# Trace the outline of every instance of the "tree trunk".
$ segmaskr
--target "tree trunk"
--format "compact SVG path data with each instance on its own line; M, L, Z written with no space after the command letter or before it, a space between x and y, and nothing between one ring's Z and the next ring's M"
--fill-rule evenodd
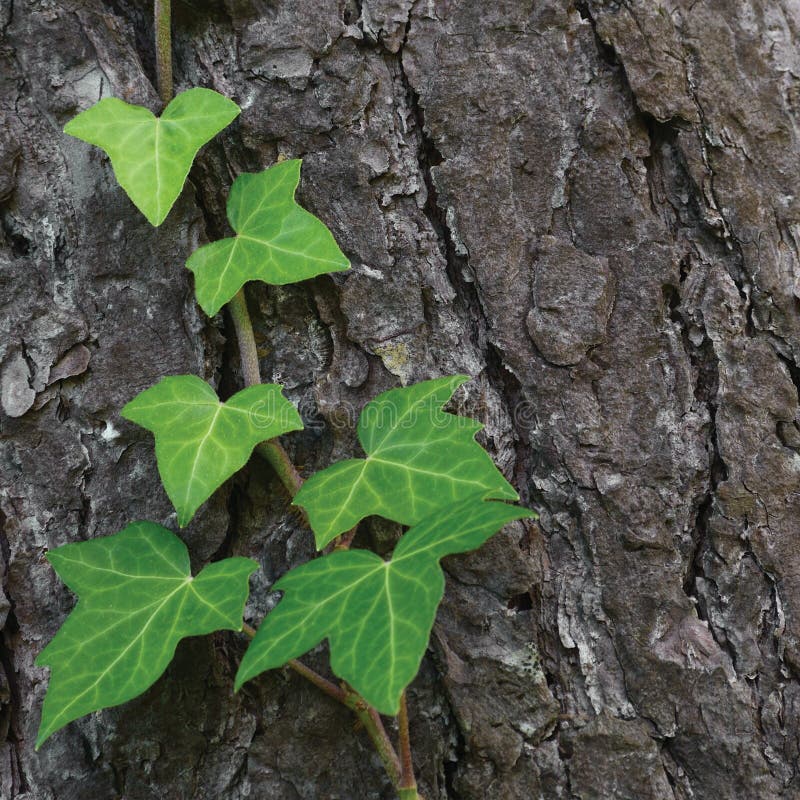
M166 374L197 373L228 394L241 386L231 321L199 312L184 261L197 244L227 234L224 201L234 175L261 170L282 155L304 157L301 201L329 225L354 265L351 272L284 288L249 285L265 380L284 383L308 427L285 441L305 475L357 451L353 417L370 397L394 385L462 371L475 376L455 405L485 423L482 441L540 518L538 525L513 524L475 554L447 560L448 588L422 669L409 694L414 752L425 800L600 798L710 800L800 797L800 436L797 388L800 384L799 7L795 0L415 0L173 0L176 90L209 86L239 102L243 115L201 153L177 206L159 229L151 228L119 188L103 153L60 132L68 118L110 94L158 110L151 6L130 0L0 0L0 308L0 626L0 798L13 800L240 798L393 798L379 762L348 713L293 675L274 670L232 694L232 675L247 643L235 633L185 641L166 675L140 699L75 722L33 752L47 672L32 663L75 602L43 558L47 548L116 531L135 518L176 526L173 511L158 481L151 437L118 416L122 404ZM312 540L267 465L254 461L182 531L196 565L232 553L260 560L246 617L256 625L275 600L268 588L288 567L312 556ZM361 527L364 544L388 549L396 527L375 521ZM310 661L326 669L322 650Z

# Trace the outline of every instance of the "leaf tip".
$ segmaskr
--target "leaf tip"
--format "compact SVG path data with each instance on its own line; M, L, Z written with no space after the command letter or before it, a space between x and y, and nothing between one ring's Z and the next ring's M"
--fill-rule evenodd
M243 676L241 666L234 679L234 692L238 693L246 681L249 680L249 676Z
M327 532L318 534L315 530L314 533L314 538L317 551L321 551L336 538L339 534L335 534L331 535Z
M49 722L45 717L47 712L46 708L43 712L34 746L34 750L38 752L42 746L61 726L54 726L51 719Z
M451 386L452 385L454 390L460 386L472 380L473 376L462 373L458 373L450 377Z
M154 213L146 210L137 203L134 203L150 224L154 227L158 227L163 223L172 207L171 205L163 212L158 212Z

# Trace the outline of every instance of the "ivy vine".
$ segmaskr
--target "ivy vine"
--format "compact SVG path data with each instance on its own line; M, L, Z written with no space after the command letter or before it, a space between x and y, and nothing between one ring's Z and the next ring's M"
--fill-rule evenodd
M402 799L419 798L411 758L405 690L417 673L445 587L440 559L476 548L508 522L536 515L511 503L519 497L474 438L481 424L442 410L467 376L448 376L385 392L365 406L357 425L364 456L335 463L304 482L276 437L303 428L301 417L276 384L261 384L252 327L243 288L250 280L282 285L351 266L324 223L294 202L302 161L282 161L259 173L241 175L234 181L226 207L235 235L198 248L188 259L200 308L213 316L227 303L236 328L246 387L222 403L209 385L194 375L168 376L127 403L121 415L153 433L160 478L183 527L203 503L257 451L271 463L297 505L304 510L319 550L334 542L334 550L288 572L272 587L284 595L256 632L242 621L250 576L260 565L243 557L225 558L191 575L187 548L174 533L150 521L133 522L118 534L66 545L47 553L53 568L79 599L77 605L36 661L51 670L36 747L57 731L82 715L131 700L151 686L166 669L181 638L224 630L244 631L253 638L236 675L235 689L267 670L287 665L358 714ZM105 150L122 189L153 226L161 225L179 196L198 150L241 113L236 104L214 91L195 87L172 99L168 0L155 4L160 93L166 105L161 116L114 98L104 99L68 122L64 132ZM349 548L356 524L374 514L410 527L387 561L370 551ZM331 668L339 683L322 677L296 659L325 640L329 643ZM380 715L398 715L399 756L387 734Z

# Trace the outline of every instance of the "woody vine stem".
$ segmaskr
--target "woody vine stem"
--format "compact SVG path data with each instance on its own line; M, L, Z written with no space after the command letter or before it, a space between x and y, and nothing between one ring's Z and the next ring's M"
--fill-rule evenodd
M399 794L399 800L424 800L417 790L410 741L406 692L402 693L397 721L399 732L399 757L386 731L380 716L359 694L345 684L338 686L295 658L287 663L295 672L313 684L328 696L352 710L372 741L388 775ZM227 305L236 333L244 382L248 387L261 384L257 350L245 293L242 287ZM171 0L154 0L154 24L158 93L165 107L173 97L172 50L171 35ZM277 440L273 439L258 446L257 452L270 463L286 489L292 498L304 482L286 451ZM335 545L336 549L348 549L356 530L341 535ZM255 629L244 623L242 631L251 639L255 636Z

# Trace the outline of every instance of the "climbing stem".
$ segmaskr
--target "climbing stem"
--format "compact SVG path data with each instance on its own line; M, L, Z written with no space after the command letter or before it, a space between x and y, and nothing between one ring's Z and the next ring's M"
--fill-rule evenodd
M261 381L258 356L253 327L247 304L246 296L242 287L228 304L228 310L233 321L236 333L244 382L246 386L258 385Z
M399 788L400 800L418 800L417 786L414 774L410 740L406 692L402 691L399 711L397 719L399 731L399 740L401 775Z
M405 692L402 699L401 718L405 718L405 740L401 723L402 764L387 734L380 716L361 696L349 687L341 688L298 660L292 658L287 665L330 697L352 710L370 737L392 783L398 790L400 800L422 800L417 794L408 739L407 710L405 706ZM243 287L227 305L235 327L243 376L246 387L261 384L259 362L254 332ZM172 49L171 38L171 0L154 0L155 44L158 92L165 107L173 97ZM290 495L294 496L302 486L303 480L286 452L276 439L259 444L257 450L273 467ZM340 549L347 549L355 534L355 528L342 536L338 544ZM241 630L251 639L255 637L256 629L244 622Z
M399 758L387 734L379 714L351 689L342 689L297 660L290 660L288 666L332 698L345 705L353 711L371 739L393 785L400 791L401 767ZM243 288L229 302L228 307L236 332L244 381L248 387L260 383L260 374L257 351L252 323ZM291 496L295 495L302 484L302 479L285 450L275 439L259 445L257 450L273 467ZM255 636L255 630L245 623L242 630L250 637ZM355 532L354 528L344 546L346 550Z
M171 0L154 0L155 44L158 91L162 101L166 106L172 98L173 92L172 56L171 35Z
M258 385L261 381L258 356L253 327L247 304L246 296L242 287L228 304L228 310L234 323L240 355L241 367L246 386ZM258 445L257 452L270 463L291 496L295 495L302 485L302 479L285 450L276 439Z
M292 497L297 493L302 485L303 481L285 450L275 439L258 445L257 451L264 459L268 461L278 475L287 490Z

